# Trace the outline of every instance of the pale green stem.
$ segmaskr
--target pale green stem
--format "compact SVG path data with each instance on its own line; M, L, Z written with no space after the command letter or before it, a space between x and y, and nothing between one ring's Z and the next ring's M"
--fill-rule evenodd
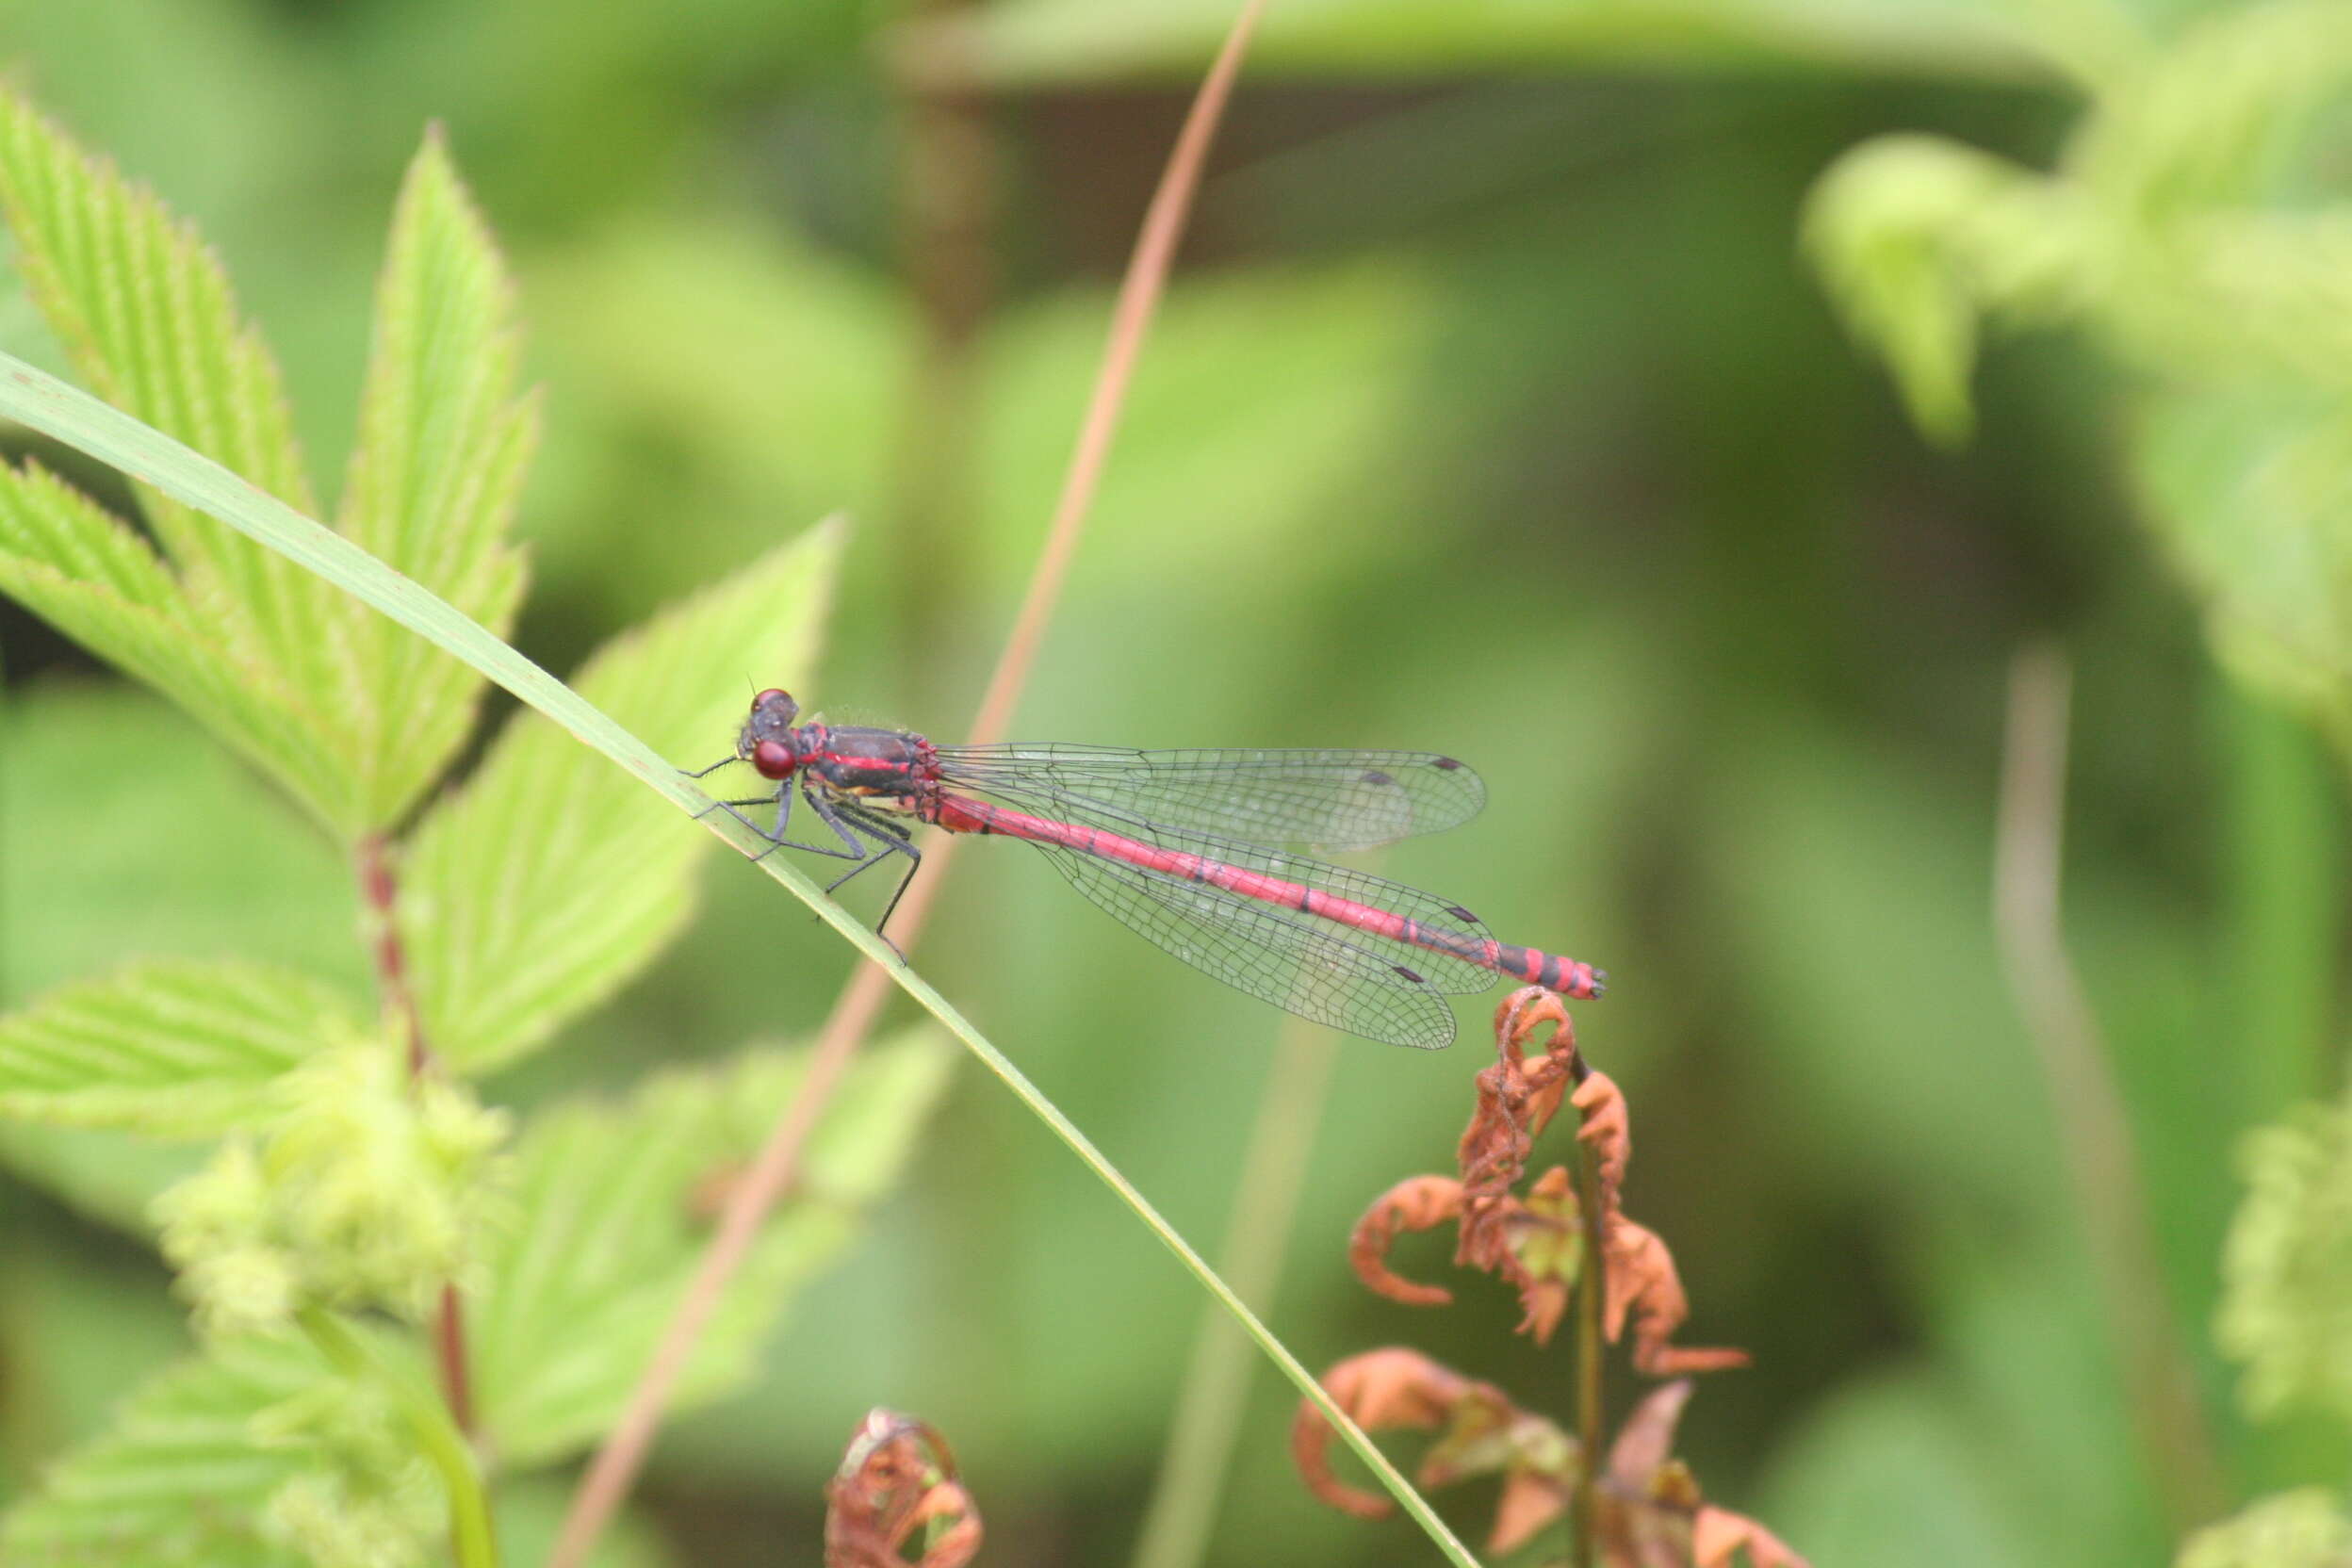
M498 1559L487 1503L473 1453L440 1401L382 1364L336 1315L314 1304L298 1309L296 1318L316 1348L345 1376L378 1387L391 1395L412 1429L421 1452L441 1476L449 1500L455 1559L460 1568L496 1568Z

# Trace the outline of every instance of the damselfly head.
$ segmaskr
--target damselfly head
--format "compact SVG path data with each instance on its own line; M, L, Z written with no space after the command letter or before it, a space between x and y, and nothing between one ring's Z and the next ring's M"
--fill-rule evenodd
M772 688L758 693L738 741L738 755L750 762L765 777L779 780L789 777L798 764L798 748L793 726L800 710L789 693Z

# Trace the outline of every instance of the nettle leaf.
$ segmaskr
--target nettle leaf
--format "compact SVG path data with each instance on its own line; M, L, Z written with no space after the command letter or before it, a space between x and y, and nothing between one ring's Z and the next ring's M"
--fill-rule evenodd
M166 1371L126 1400L108 1432L66 1457L46 1474L42 1490L0 1518L0 1560L27 1564L73 1564L79 1568L162 1568L168 1565L303 1568L314 1560L293 1549L269 1523L270 1501L290 1483L326 1467L316 1444L265 1440L255 1422L266 1412L335 1382L323 1361L299 1342L254 1341L225 1342Z
M720 1067L660 1074L623 1103L575 1102L537 1118L519 1143L519 1207L528 1217L489 1261L490 1284L468 1302L482 1425L496 1452L515 1464L547 1462L589 1442L613 1419L693 1273L727 1181L753 1155L806 1070L807 1052L756 1051ZM869 1047L849 1070L808 1144L792 1195L777 1208L698 1342L680 1388L684 1401L708 1401L744 1379L788 1293L852 1239L858 1214L892 1179L946 1081L953 1054L925 1029Z
M255 1122L268 1113L271 1089L282 1074L329 1042L359 1037L365 1026L350 1002L337 989L294 972L251 964L165 960L133 966L104 979L63 986L0 1021L0 1116L54 1125L124 1130L172 1137L207 1137Z
M505 538L537 434L536 400L515 395L518 345L514 289L489 230L460 181L437 130L412 161L399 200L377 300L369 368L337 526L349 538L498 634L509 629L524 584L522 553ZM396 820L441 770L469 729L482 684L480 676L396 624L353 608L365 691L350 715L361 755L363 821L379 825Z
M401 874L400 916L427 1039L447 1061L477 1072L512 1061L639 972L682 925L692 906L693 872L709 836L681 829L673 810L537 715L522 714L504 730L466 786L434 807L412 839ZM701 760L728 749L747 701L744 672L788 686L804 680L815 661L839 552L839 531L823 525L728 580L615 640L589 661L575 683L580 694L667 755Z
M37 303L82 376L118 407L217 459L246 480L305 512L316 512L274 359L255 328L241 318L223 269L194 230L104 159L90 156L14 94L0 91L0 205L16 243L16 262ZM339 629L351 617L334 590L280 555L179 501L142 488L139 501L188 599L238 663L284 672L289 686L314 699L327 699L347 687ZM332 821L340 804L315 776L288 778ZM326 730L314 713L288 713L279 723ZM246 743L245 749L262 759L274 755L271 744Z

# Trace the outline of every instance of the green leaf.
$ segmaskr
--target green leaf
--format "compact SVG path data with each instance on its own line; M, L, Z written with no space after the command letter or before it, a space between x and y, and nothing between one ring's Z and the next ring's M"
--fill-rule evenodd
M219 617L200 612L188 603L181 585L140 537L84 496L33 464L0 469L0 588L120 668L163 692L249 759L314 802L332 798L348 768L274 667L233 648Z
M0 1116L68 1126L134 1130L154 1135L202 1137L251 1124L268 1111L270 1090L280 1075L331 1040L356 1037L364 1027L346 998L333 988L296 972L247 964L163 960L128 968L106 979L63 987L0 1022Z
M638 973L680 928L692 908L694 871L709 840L678 829L673 816L629 779L528 713L509 726L466 787L436 807L413 838L400 879L400 919L427 1039L443 1058L476 1072L510 1062ZM792 686L812 670L839 553L840 531L822 527L606 646L580 673L579 691L676 756L727 752L747 698L743 673Z
M1909 135L1882 137L1846 154L1822 176L1806 201L1804 243L1855 336L1887 361L1918 427L1933 439L1954 445L1968 435L1973 418L1968 391L1982 314L2052 315L2070 307L2091 286L2084 281L2095 273L2089 228L2064 188L2010 163L1940 139Z
M14 93L0 91L0 207L17 242L18 263L37 302L81 374L119 407L217 459L248 482L305 510L315 509L274 359L256 329L241 318L225 272L195 231L104 159L90 157ZM184 582L238 655L258 664L295 674L302 691L323 696L335 689L323 675L337 655L328 629L336 614L336 597L288 562L176 498L142 494L143 508Z
M265 1520L269 1502L286 1484L319 1467L318 1451L301 1443L262 1445L254 1419L270 1409L330 1382L330 1374L315 1355L294 1342L241 1341L217 1346L207 1356L186 1360L146 1385L124 1404L109 1432L69 1455L48 1472L42 1491L0 1519L0 1559L13 1564L72 1564L78 1568L163 1568L168 1565L304 1568L312 1560L275 1537Z
M2144 508L2175 564L2204 602L2209 635L2219 654L2239 675L2311 713L2342 738L2352 733L2352 424L2336 397L2283 384L2219 384L2167 392L2148 399L2132 448L2133 466Z
M807 1052L757 1051L721 1067L661 1074L622 1104L573 1103L536 1119L520 1144L519 1202L527 1219L489 1262L490 1284L467 1305L483 1430L498 1453L516 1464L547 1462L590 1441L615 1416L694 1272L711 1222L709 1195L753 1155L806 1070ZM854 1237L858 1211L875 1199L896 1172L944 1085L953 1057L927 1029L868 1047L849 1070L811 1139L792 1195L777 1209L699 1339L680 1389L682 1402L705 1402L743 1380L787 1294Z
M498 633L510 626L524 582L522 556L505 538L536 436L536 402L514 396L518 340L513 287L488 229L457 176L441 136L434 132L411 164L398 204L376 306L373 345L354 449L337 518L341 532ZM380 617L359 617L357 660L364 687L349 712L363 776L360 820L378 827L398 818L444 766L471 726L480 678L449 656Z

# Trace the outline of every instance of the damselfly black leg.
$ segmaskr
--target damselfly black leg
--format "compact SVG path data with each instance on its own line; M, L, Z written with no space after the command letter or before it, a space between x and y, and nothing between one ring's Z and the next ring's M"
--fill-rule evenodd
M884 815L844 805L841 813L866 831L885 839L884 852L869 864L877 864L893 853L904 855L908 862L906 871L871 929L897 954L903 965L906 960L902 948L886 934L887 925L920 868L923 856L911 843L911 826ZM837 880L836 888L867 866L859 866Z
M811 792L808 804L847 843L856 844L852 832L862 833L875 841L871 849L858 844L860 863L850 868L825 887L826 894L832 895L856 875L889 859L894 854L904 854L909 860L909 879L922 856L910 843L910 830L882 815ZM873 928L904 964L906 960L902 950L883 933L881 922ZM906 888L904 879L884 914L883 923Z

